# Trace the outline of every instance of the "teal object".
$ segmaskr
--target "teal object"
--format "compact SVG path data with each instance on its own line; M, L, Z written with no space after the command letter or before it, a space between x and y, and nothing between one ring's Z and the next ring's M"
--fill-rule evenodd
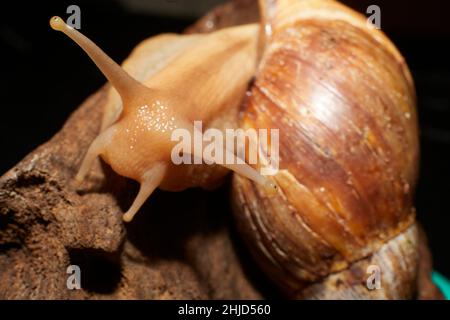
M432 274L432 280L439 288L440 289L447 300L450 300L450 281L447 279L441 274L436 271L433 271Z

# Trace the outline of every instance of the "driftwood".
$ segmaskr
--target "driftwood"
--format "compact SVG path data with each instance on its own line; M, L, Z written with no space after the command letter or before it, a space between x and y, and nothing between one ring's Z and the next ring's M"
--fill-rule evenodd
M84 101L59 132L49 141L32 152L0 179L0 298L7 299L104 299L189 299L193 298L254 299L274 296L272 288L254 265L235 234L228 203L227 185L213 192L194 190L178 193L156 192L131 224L125 225L120 216L130 204L137 191L137 184L115 174L109 167L99 160L79 192L73 185L73 177L90 143L98 133L108 85ZM220 7L191 27L187 32L205 32L232 24L254 21L257 17L253 1L241 0ZM436 298L440 294L430 280L431 260L425 241L421 243L422 266L418 281L418 298ZM68 290L66 283L68 278L67 269L68 265L78 265L81 270L81 290Z

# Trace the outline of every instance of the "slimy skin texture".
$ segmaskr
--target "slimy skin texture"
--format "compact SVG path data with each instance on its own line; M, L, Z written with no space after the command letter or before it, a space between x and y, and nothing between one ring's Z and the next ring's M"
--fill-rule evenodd
M132 77L118 65L90 40L74 29L68 26L58 17L54 17L49 21L52 28L64 33L77 43L90 57L107 78L121 98L121 104L113 103L106 109L102 124L102 132L91 144L76 177L77 182L82 182L89 170L94 159L99 155L120 175L136 180L141 184L140 190L134 202L123 217L125 221L130 221L151 193L158 187L166 190L177 191L196 186L208 188L225 175L227 170L193 170L191 165L173 165L170 154L177 142L171 140L171 135L174 129L183 128L194 134L193 121L202 121L204 125L221 128L237 126L237 110L251 78L255 74L257 48L258 28L256 24L229 28L206 35L198 36L180 36L168 35L156 37L153 43L148 41L146 48L158 43L171 49L166 57L150 56L158 64L154 69L140 74L141 82ZM227 169L234 171L271 189L275 189L275 185L247 164L219 164ZM224 148L224 154L230 153ZM148 58L142 54L141 59Z

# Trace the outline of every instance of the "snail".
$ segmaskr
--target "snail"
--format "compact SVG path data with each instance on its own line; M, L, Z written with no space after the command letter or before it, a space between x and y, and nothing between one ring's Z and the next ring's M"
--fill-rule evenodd
M207 34L177 35L167 33L142 42L120 67L88 39L56 17L49 20L52 28L64 32L83 48L112 84L102 121L101 132L89 148L76 177L80 183L87 174L93 160L99 155L119 174L138 181L142 185L135 200L123 217L129 222L156 187L176 192L194 186L212 188L223 180L229 170L233 171L231 199L238 229L257 263L289 298L412 298L418 262L417 231L413 198L418 172L419 150L415 91L413 81L404 59L387 37L379 30L368 27L364 17L334 0L259 0L260 23L230 27ZM201 119L209 128L279 128L280 139L279 172L273 176L262 176L259 171L261 163L251 164L244 158L240 164L220 164L205 157L203 165L174 165L170 158L174 145L169 133L176 128L184 128L193 134L198 130L191 123ZM381 285L374 288L369 285L370 269L380 273ZM225 148L223 152L236 160L240 158Z

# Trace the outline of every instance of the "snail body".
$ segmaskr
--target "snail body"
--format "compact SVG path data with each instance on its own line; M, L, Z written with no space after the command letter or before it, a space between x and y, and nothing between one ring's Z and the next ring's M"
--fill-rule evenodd
M183 165L175 165L172 160L172 153L177 144L172 139L172 132L177 129L185 129L192 137L197 129L192 124L197 120L204 122L208 126L214 126L220 128L237 125L233 111L237 112L239 103L244 95L249 81L255 72L258 28L256 24L230 28L202 36L187 36L182 39L185 43L177 45L178 52L171 53L173 59L170 64L163 61L159 70L143 74L146 79L141 82L132 77L111 59L91 41L74 29L68 26L58 17L53 17L50 21L51 26L56 30L62 31L76 42L91 58L108 79L121 98L121 106L114 103L108 104L102 124L103 131L92 143L87 152L76 178L79 182L83 180L96 157L100 155L117 173L140 182L141 186L138 195L128 211L124 215L124 221L130 221L153 191L158 187L164 190L177 191L196 186L208 187L215 184L227 171L213 168L202 169ZM222 151L224 156L234 160L220 165L226 168L235 171L269 188L274 188L271 182L262 176L242 159L243 164L238 164L236 155L224 147ZM172 42L175 46L178 39L165 39L157 38L156 42ZM215 163L213 159L207 158L206 161ZM195 150L194 140L191 150Z
M333 0L260 0L261 28L256 24L228 28L205 35L161 35L146 41L137 47L121 68L89 40L56 18L51 19L52 27L67 34L86 51L113 85L105 111L100 135L92 143L76 177L81 182L93 161L99 154L117 173L138 181L141 187L136 199L124 217L129 222L155 188L177 191L196 186L208 188L220 182L229 170L233 170L232 201L238 228L259 265L288 296L294 298L409 298L413 295L417 264L417 230L412 202L419 154L414 86L405 61L392 43L378 30L368 28L363 17ZM174 145L169 133L176 128L184 128L194 133L193 120L203 120L209 128L280 129L280 171L273 177L260 176L259 165L175 165L169 160ZM383 290L369 290L366 271L371 265L381 269Z

